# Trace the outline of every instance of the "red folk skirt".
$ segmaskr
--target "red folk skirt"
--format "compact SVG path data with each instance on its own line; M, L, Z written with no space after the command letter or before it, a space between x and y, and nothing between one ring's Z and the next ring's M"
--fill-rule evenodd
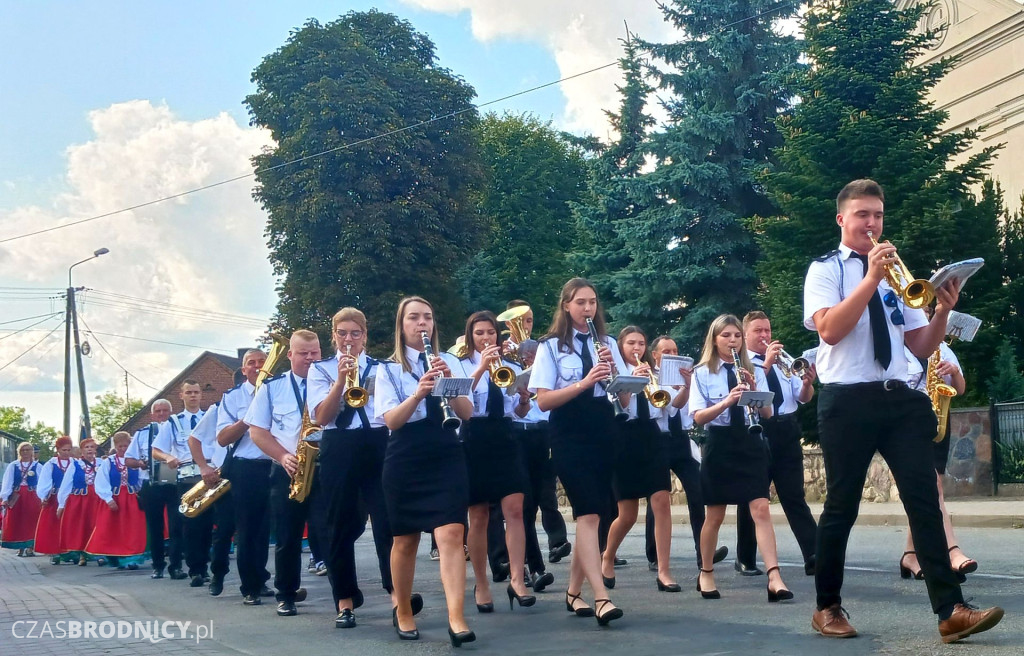
M95 493L91 485L85 494L73 494L68 498L61 521L60 536L60 548L62 553L77 551L84 551L95 526L98 509L103 503Z
M41 504L35 490L21 485L14 507L6 509L2 524L2 540L0 547L14 549L33 548L35 529L40 514Z
M146 520L144 512L140 509L136 494L130 493L127 486L122 485L117 493L113 498L119 508L115 511L102 501L98 499L95 527L84 550L89 554L120 557L140 555L145 552L147 543Z
M50 555L58 555L62 552L60 546L60 529L61 521L57 517L57 502L56 495L51 495L47 501L43 503L35 531L35 543L34 550L39 553Z

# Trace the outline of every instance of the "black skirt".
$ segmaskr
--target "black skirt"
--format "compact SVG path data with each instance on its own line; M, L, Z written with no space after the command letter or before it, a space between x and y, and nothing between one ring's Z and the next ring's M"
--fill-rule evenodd
M661 490L669 491L671 487L670 471L666 454L661 444L661 434L656 422L632 419L622 424L619 436L616 440L616 452L613 483L616 499L620 501L645 498Z
M551 455L556 474L561 482L573 510L573 517L596 514L606 515L612 512L612 484L614 449L614 434L618 429L611 404L606 397L593 397L588 390L564 405L552 410L549 419L551 434Z
M769 457L766 443L762 436L750 434L746 426L731 427L721 426L709 426L700 471L701 486L706 505L725 505L746 504L755 499L769 497Z
M511 435L511 418L472 417L462 428L469 482L469 506L487 502L500 502L502 498L517 493L526 493L528 486L528 480L518 442Z
M387 444L382 473L382 482L387 511L393 535L398 536L431 531L440 526L466 522L468 503L468 478L463 448L454 431L444 429L428 418L404 426L392 432Z

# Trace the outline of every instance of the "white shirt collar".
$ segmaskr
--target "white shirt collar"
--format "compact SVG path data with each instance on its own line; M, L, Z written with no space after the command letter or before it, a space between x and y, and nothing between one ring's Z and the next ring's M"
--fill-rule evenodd
M414 369L418 369L421 366L419 358L422 351L419 351L407 345L405 347L405 355L406 359Z
M255 386L246 379L242 384L242 389L251 395L255 390Z

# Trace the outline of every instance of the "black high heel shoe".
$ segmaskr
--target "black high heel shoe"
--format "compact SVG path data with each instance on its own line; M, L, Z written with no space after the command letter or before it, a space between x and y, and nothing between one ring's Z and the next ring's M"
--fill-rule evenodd
M593 608L585 606L579 608L573 607L576 600L582 601L581 594L574 595L566 591L566 610L574 614L579 617L590 617L595 615Z
M902 579L908 579L912 577L916 580L924 580L923 570L919 569L914 571L904 565L904 561L907 555L916 555L916 551L905 551L901 557L899 564L900 575Z
M510 610L514 609L513 600L518 601L519 607L530 607L536 604L536 597L532 595L518 595L514 590L510 583L506 589L510 605Z
M393 624L398 636L401 640L419 640L419 633L417 628L409 631L405 631L400 628L397 618L397 607L393 607Z
M792 600L794 597L793 593L789 590L785 588L775 591L771 590L770 583L766 586L768 601L769 603ZM780 567L776 566L770 568L766 571L766 575L770 577L770 573L773 571L779 571L781 577L781 572Z
M658 578L656 579L658 591L676 593L681 591L681 586L677 583L672 583L668 584L664 583Z
M701 595L703 599L721 599L721 594L717 589L706 591L702 590L699 575L698 577L696 589ZM707 573L711 573L715 570L713 569L706 570L700 567L700 572Z
M475 584L473 590L474 597L474 601L478 612L483 614L488 613L492 613L494 610L494 606L493 601L481 604L481 603L475 603L477 586Z
M623 617L623 611L616 607L604 613L597 613L596 615L597 623L601 626L606 626L613 620ZM595 605L599 609L610 604L610 599L595 599Z
M448 629L448 633L453 647L457 648L461 647L464 643L474 642L476 639L475 633L471 630L455 633L449 624Z

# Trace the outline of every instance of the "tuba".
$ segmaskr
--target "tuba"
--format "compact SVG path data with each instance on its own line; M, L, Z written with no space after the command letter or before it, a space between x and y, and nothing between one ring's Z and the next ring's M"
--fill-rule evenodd
M289 486L288 499L301 503L306 500L312 488L316 463L319 452L319 439L310 439L321 431L320 427L311 420L307 408L302 409L302 425L300 431L300 438L296 447L296 457L298 461L298 469Z
M760 415L757 409L748 405L746 408L748 419L748 432L753 435L759 435L763 433L763 428L760 424ZM739 354L736 349L731 349L734 365L737 375L737 380L746 384L745 380L742 380L738 372L743 371L749 374L749 372L741 367L741 362Z
M940 443L945 439L948 422L949 410L952 399L958 394L953 387L945 383L939 375L936 368L940 361L940 349L936 349L934 353L929 357L926 375L926 389L938 422L937 434L932 441Z
M275 375L275 371L280 363L283 355L287 353L290 347L289 340L278 333L272 332L268 334L274 342L263 366L258 373L256 381L254 385L257 390L266 379Z
M527 313L531 311L531 307L523 305L511 308L503 312L496 317L496 321L508 324L508 330L503 332L507 332L511 340L516 343L517 349L509 353L508 356L511 360L522 366L526 366L518 354L518 346L530 338L530 333L525 327L524 322L524 318Z
M347 406L354 408L359 408L363 407L368 403L369 395L365 388L359 386L358 373L358 366L348 376L346 382L346 388L344 394L344 400ZM346 345L346 355L351 357L351 345ZM305 418L304 420L304 429L305 427Z
M885 266L885 277L889 285L903 300L908 307L919 309L929 305L935 298L934 286L928 280L920 279L915 279L901 258L896 253L895 261ZM870 230L867 234L873 245L879 245Z
M656 408L663 408L667 406L671 400L671 395L665 390L659 388L653 369L648 374L650 382L644 388L644 393L650 404ZM638 365L640 364L640 356L639 351L634 353L634 358Z

